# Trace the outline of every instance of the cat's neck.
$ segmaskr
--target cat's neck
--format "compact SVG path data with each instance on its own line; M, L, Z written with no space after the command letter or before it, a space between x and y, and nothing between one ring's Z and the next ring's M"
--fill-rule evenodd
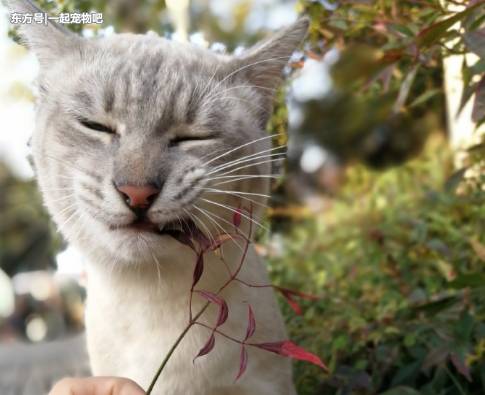
M156 257L150 262L137 262L127 266L118 266L109 260L99 261L92 260L87 264L88 292L99 294L107 294L116 299L125 299L127 292L136 293L136 297L143 295L150 295L158 300L184 298L188 295L193 281L194 271L198 256L195 252L184 246L178 253L170 256ZM234 272L241 261L242 251L240 247L228 244L219 252L209 252L204 255L204 273L197 287L213 292L219 289L229 278L228 267ZM251 246L249 256L255 254ZM244 266L249 264L246 259Z

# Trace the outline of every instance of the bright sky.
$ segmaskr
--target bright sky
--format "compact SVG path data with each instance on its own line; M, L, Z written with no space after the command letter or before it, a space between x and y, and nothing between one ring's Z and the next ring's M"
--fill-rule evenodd
M28 152L27 143L32 131L34 123L34 107L33 102L29 97L29 90L37 73L38 65L33 55L28 53L24 48L13 43L7 35L9 25L5 9L0 2L0 117L2 124L0 131L0 159L5 160L20 177L27 178L32 177L32 172L26 158Z

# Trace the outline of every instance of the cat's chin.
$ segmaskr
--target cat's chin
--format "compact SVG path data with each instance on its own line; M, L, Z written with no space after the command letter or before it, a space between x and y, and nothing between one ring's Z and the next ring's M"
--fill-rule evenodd
M111 228L95 222L91 222L91 233L85 237L70 238L71 242L76 245L82 250L86 252L91 261L98 261L102 264L115 262L117 266L144 265L151 265L160 263L169 260L171 261L187 254L189 257L192 252L188 247L180 243L176 238L174 232L178 229L175 225L155 227L148 224L140 224L136 223L132 226L124 226Z

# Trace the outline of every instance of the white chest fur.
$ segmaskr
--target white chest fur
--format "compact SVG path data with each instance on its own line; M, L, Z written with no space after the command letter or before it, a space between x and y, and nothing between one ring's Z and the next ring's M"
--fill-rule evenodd
M180 258L170 262L161 262L160 274L154 266L145 266L122 271L116 271L90 264L88 272L88 298L87 315L88 345L93 371L96 375L111 375L127 377L136 381L146 389L162 360L189 322L189 299L194 260L182 253ZM250 348L248 370L241 380L234 384L239 365L240 346L218 335L215 348L208 356L200 358L193 365L192 360L207 340L210 332L204 327L192 327L172 357L155 387L154 395L239 395L247 394L294 395L290 361L276 355ZM286 339L285 329L272 291L267 289L257 290L235 283L222 294L229 306L229 319L220 330L236 338L242 338L246 330L247 320L247 302L251 304L255 312L257 323L257 330L253 340L264 342ZM213 291L228 279L223 263L214 255L207 257L204 276L198 288ZM268 280L265 269L251 249L240 276L246 281L257 284L266 284ZM213 325L216 318L216 308L207 311L199 321ZM193 304L194 312L198 312L205 302L196 296Z

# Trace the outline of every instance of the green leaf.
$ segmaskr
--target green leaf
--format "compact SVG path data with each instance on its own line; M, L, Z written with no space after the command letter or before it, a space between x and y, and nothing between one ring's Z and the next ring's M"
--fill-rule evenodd
M417 38L417 43L418 47L422 48L429 47L437 43L444 37L446 33L455 23L459 22L464 19L477 9L485 5L481 0L480 2L470 7L463 11L458 13L453 16L436 23L426 28L420 32Z
M415 37L415 34L408 26L399 24L391 24L390 27L391 29L396 31L408 37Z
M476 63L468 68L470 76L472 76L480 74L480 75L485 73L485 58L481 59Z
M481 59L485 59L485 29L475 31L465 34L464 39L468 49L478 55Z
M473 109L472 116L473 121L477 123L482 121L485 117L485 75L484 75L478 85L475 94L476 94L475 101Z
M458 187L463 180L464 176L468 170L468 166L455 172L446 182L445 187L445 191L451 193L455 192Z
M468 152L471 154L481 154L485 156L485 142L478 144L471 147L466 150Z
M420 395L420 393L414 389L410 387L408 387L400 386L380 394L381 395Z
M393 378L391 385L393 386L405 383L409 384L413 384L410 380L414 381L415 378L418 374L420 370L422 362L423 361L419 360L400 368L396 375Z
M430 369L436 366L441 365L446 362L450 353L449 348L440 347L434 349L429 352L424 361L422 369L425 371Z
M473 273L462 275L456 278L456 279L449 283L449 287L454 289L473 288L478 288L485 287L485 274L477 273Z
M451 307L460 302L460 298L454 296L450 296L439 300L422 305L413 308L412 310L416 313L425 313L431 316L435 315Z
M435 88L425 92L412 102L409 106L411 108L417 107L425 103L429 100L433 98L438 95L440 95L444 92L439 88Z
M466 86L463 92L460 104L460 106L456 115L456 116L460 115L463 110L469 101L475 93L478 86L478 82L475 83L468 86Z

